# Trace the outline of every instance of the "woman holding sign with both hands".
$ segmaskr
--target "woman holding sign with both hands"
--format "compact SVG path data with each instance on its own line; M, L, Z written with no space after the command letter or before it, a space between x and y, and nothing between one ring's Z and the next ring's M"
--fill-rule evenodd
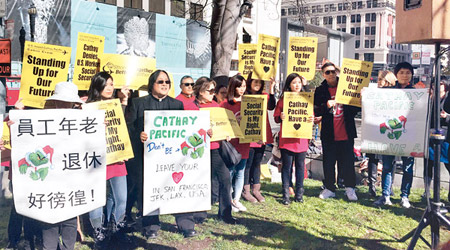
M295 172L296 176L295 191L295 202L303 202L303 198L304 188L303 189L304 172L306 153L308 149L309 142L308 139L292 138L283 138L282 127L280 125L279 140L279 147L281 152L282 162L282 202L285 206L290 204L289 193L289 187L293 162L295 162ZM274 114L275 123L282 123L286 116L283 108L284 92L294 92L298 93L303 90L303 86L306 81L305 79L296 73L291 73L287 78L279 100L276 106ZM313 122L314 118L312 115L309 120L309 122Z
M106 205L107 213L106 218L106 222L112 224L112 232L106 232L103 221L103 207L98 208L90 212L89 215L92 226L94 229L94 239L96 247L101 247L107 243L106 239L109 233L113 233L113 236L124 243L131 243L124 231L124 221L127 196L127 182L126 178L127 172L125 164L123 161L107 165L107 177L110 187ZM87 103L113 99L115 92L113 80L112 76L106 72L99 72L93 76L88 93ZM127 86L124 86L117 94L124 110L127 104L130 91Z

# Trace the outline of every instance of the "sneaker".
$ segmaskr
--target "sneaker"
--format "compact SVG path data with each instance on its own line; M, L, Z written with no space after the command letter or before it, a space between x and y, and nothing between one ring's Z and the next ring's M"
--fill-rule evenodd
M355 189L351 187L346 187L345 190L346 190L345 192L349 201L357 201L358 199L357 195L356 194Z
M323 199L334 198L336 196L334 191L333 193L332 191L325 188L326 189L322 190L319 196L319 198Z
M408 197L402 197L400 203L403 208L410 208L411 206L410 202L409 201Z
M240 201L233 200L232 204L234 205L232 206L238 209L238 211L243 212L247 211L247 208L241 203L240 202Z
M383 196L383 195L372 204L375 206L380 207L386 205L392 205L391 200L390 202L390 197L388 196Z

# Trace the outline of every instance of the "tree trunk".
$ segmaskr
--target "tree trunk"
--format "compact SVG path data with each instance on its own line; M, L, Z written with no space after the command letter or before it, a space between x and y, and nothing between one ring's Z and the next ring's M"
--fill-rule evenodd
M237 35L237 27L242 18L243 13L248 9L248 5L240 6L240 0L214 0L211 24L211 44L212 48L211 77L212 78L220 76L228 76L229 74L231 63L231 59Z

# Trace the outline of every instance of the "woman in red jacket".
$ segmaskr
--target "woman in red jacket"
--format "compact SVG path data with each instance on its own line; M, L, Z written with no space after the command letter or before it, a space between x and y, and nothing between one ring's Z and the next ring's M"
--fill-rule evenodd
M261 195L260 190L261 185L260 182L260 166L264 153L266 144L270 144L273 143L273 137L269 120L267 115L266 122L266 140L264 141L250 143L249 157L246 164L244 178L244 186L242 195L244 199L250 202L265 202L265 198ZM267 108L269 110L274 110L276 103L274 95L274 89L275 81L272 79L270 83L269 93L263 92L264 88L264 81L254 78L252 73L250 73L247 78L246 94L255 95L267 95L268 99ZM253 196L250 192L250 185L252 185L252 190Z
M217 178L219 185L219 205L218 218L229 224L236 224L236 219L233 218L231 213L232 209L231 200L231 193L230 195L231 188L230 173L222 159L219 152L220 144L216 141L210 143L211 153L211 178ZM219 107L219 105L213 100L216 82L206 77L201 77L196 80L193 90L195 98L193 102L187 104L184 108L186 110L199 110L200 108L215 107ZM194 214L194 218L198 222L203 221L206 217L206 212L199 212Z
M242 157L241 161L237 165L233 166L228 166L230 170L231 179L233 184L232 207L233 211L238 212L240 211L243 212L247 211L246 207L239 201L240 199L244 183L244 174L247 158L248 160L250 144L248 143L239 143L239 138L235 138L230 141L237 151L241 153ZM221 103L221 107L225 108L233 112L237 120L240 124L241 117L240 112L242 96L244 95L246 88L246 83L244 78L240 75L235 75L229 79L227 94L227 99Z
M290 138L284 138L282 131L282 124L280 125L279 142L279 147L281 152L282 162L282 202L285 206L290 204L289 193L289 187L293 162L295 162L295 173L296 177L295 190L295 202L303 202L303 196L304 190L303 186L304 172L306 152L308 148L308 139ZM275 109L274 116L275 122L282 123L286 116L283 112L283 101L285 92L302 92L303 86L304 78L296 73L291 73L287 78L279 101L278 102ZM310 120L312 122L311 117Z

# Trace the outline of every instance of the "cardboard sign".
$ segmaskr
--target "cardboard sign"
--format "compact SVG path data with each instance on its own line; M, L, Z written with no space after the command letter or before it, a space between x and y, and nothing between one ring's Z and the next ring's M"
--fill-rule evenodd
M238 69L239 71L246 80L248 76L253 70L255 62L257 49L257 44L251 44L245 43L243 44L239 44L239 64Z
M23 62L21 84L19 98L23 98L23 104L26 106L38 108L43 108L45 103L46 99L53 95L54 89L57 83L67 81L67 75L69 67L71 51L71 47L67 47L31 42L26 40Z
M88 111L69 109L55 109L51 110L12 110L9 117L14 123L11 127L11 138L13 147L11 153L12 165L12 180L14 188L14 202L16 210L19 214L48 223L56 223L70 219L105 205L106 201L106 144L105 140L104 111Z
M97 73L100 67L100 59L103 54L104 46L104 42L105 38L102 36L95 35L79 32L78 35L76 55L75 61L74 70L73 82L77 85L79 90L88 90L90 86L92 77Z
M7 39L0 39L0 77L9 76L11 75L11 40Z
M280 38L262 34L259 35L256 58L254 68L254 72L255 78L259 78L261 80L268 81L276 76L276 71L278 63L279 47L279 39Z
M142 57L123 55L113 54L109 54L105 53L101 59L101 71L105 71L111 74L114 80L115 88L120 88L125 85L134 90L147 90L148 80L149 76L156 70L156 60L152 58Z
M405 89L365 88L362 100L362 119L361 138L362 142L361 149L364 152L377 154L403 156L418 157L424 157L425 153L425 144L428 139L426 134L428 99L427 89Z
M241 108L240 113L242 117L240 123L240 128L244 136L244 138L239 139L240 143L245 143L262 141L265 142L266 140L266 131L267 109L267 95L244 95L242 98Z
M373 63L371 62L356 60L352 59L344 58L339 79L336 95L336 102L341 104L345 104L354 106L361 107L361 95L360 93L363 87L368 87L372 71Z
M297 73L303 77L307 80L312 80L315 75L317 55L318 38L314 37L290 37L289 39L288 58L287 75L293 73Z
M210 200L211 191L210 182L210 148L207 132L210 122L209 113L205 111L144 111L144 130L148 135L148 139L144 144L144 188L143 215L167 214L211 210Z
M134 157L133 151L131 145L127 127L122 108L119 98L111 100L96 102L83 105L83 110L105 110L106 131L107 153L107 164L112 164L121 161L130 159Z
M219 107L215 107L211 108L201 108L200 110L210 111L210 125L213 132L213 137L212 135L211 141L218 141L225 140L228 136L230 139L237 138L244 138L238 122L237 121L235 116L232 111Z
M302 92L298 93L292 92L285 92L283 102L283 112L286 118L282 121L282 134L284 138L297 138L312 139L312 132L313 122L308 120L314 113L314 92Z

